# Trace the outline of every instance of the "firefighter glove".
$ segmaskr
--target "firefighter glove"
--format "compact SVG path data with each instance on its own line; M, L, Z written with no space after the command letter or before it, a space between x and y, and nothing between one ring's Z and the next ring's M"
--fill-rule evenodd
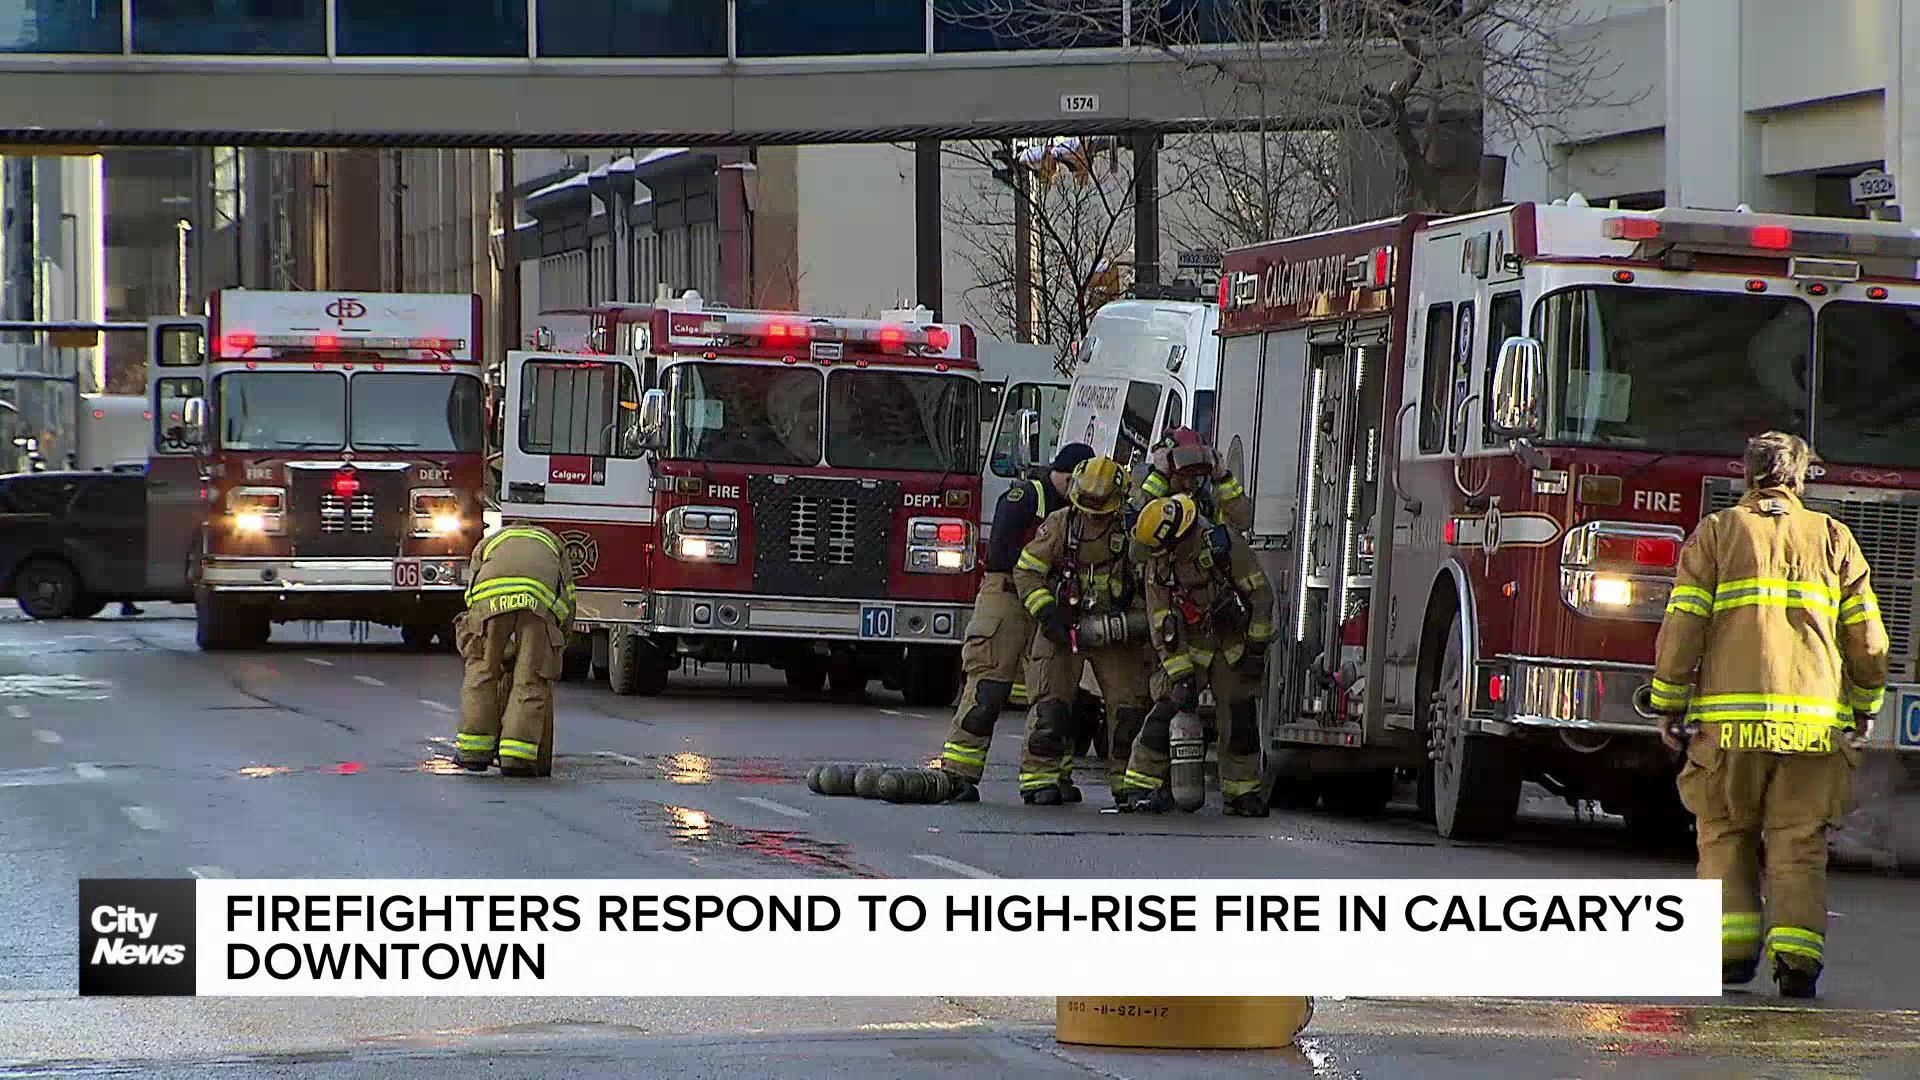
M1177 680L1173 683L1169 693L1169 700L1176 710L1185 711L1197 710L1198 704L1198 690L1196 680L1189 676Z
M1849 743L1854 749L1862 749L1868 742L1873 732L1875 723L1875 716L1870 713L1854 713L1854 727L1846 736Z
M1670 749L1676 752L1685 752L1687 742L1697 730L1697 726L1686 723L1684 714L1672 713L1661 716L1659 731L1662 742Z
M1062 605L1056 601L1047 605L1040 614L1040 619L1042 632L1047 639L1059 645L1067 645L1071 642L1070 624Z

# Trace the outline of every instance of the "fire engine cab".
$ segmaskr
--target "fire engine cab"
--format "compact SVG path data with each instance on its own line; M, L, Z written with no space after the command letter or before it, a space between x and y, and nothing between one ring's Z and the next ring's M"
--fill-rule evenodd
M480 298L472 294L354 294L220 290L210 296L207 317L171 316L150 320L148 386L154 426L147 475L149 585L158 591L193 590L198 642L203 649L222 650L263 644L276 621L349 620L398 626L409 645L452 644L451 620L462 610L467 560L481 533L483 450Z
M977 582L980 535L979 380L972 328L933 322L923 308L874 320L714 308L690 291L681 297L603 309L588 342L607 353L514 352L508 357L502 516L548 526L566 541L578 575L577 631L587 637L592 663L619 693L659 693L680 661L771 664L797 689L856 692L878 677L918 705L946 704L958 689L958 652Z
M1590 206L1576 196L1558 205L1521 204L1461 217L1407 216L1230 252L1223 281L1217 441L1239 456L1255 503L1254 543L1279 594L1281 632L1265 702L1276 799L1365 814L1386 804L1398 769L1417 773L1419 801L1446 837L1496 836L1513 821L1524 780L1572 800L1595 800L1652 838L1686 828L1648 697L1652 652L1681 545L1703 516L1740 499L1744 441L1769 428L1805 435L1821 456L1806 501L1849 525L1867 553L1892 646L1891 688L1877 740L1885 751L1920 749L1899 722L1901 702L1914 699L1916 590L1920 585L1920 389L1906 365L1920 347L1920 229L1889 223L1688 209L1638 212Z

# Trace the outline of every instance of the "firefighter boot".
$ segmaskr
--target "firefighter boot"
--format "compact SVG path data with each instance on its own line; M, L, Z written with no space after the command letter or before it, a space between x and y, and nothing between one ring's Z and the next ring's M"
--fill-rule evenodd
M977 781L954 769L943 769L951 782L953 793L947 801L954 802L972 803L980 801Z
M1133 788L1124 789L1116 798L1116 806L1124 813L1162 814L1171 812L1177 808L1171 794L1164 785L1153 789Z
M1227 799L1222 810L1227 816L1241 816L1255 818L1264 818L1269 816L1268 802L1258 790Z
M1752 982L1758 971L1758 958L1745 960L1723 960L1722 977L1723 986L1744 986Z
M1796 999L1811 999L1816 997L1819 969L1792 965L1782 958L1776 958L1774 976L1780 995L1785 998Z
M1055 806L1062 805L1065 800L1063 789L1059 784L1052 786L1023 790L1022 795L1023 802L1027 805L1040 806Z

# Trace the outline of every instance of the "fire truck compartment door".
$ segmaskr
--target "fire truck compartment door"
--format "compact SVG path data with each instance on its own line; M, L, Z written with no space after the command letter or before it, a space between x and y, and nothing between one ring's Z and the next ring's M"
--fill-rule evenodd
M650 505L650 466L643 452L639 420L642 389L637 360L630 357L526 352L508 353L502 478L504 502L516 504L539 503L556 509L557 517L637 514ZM579 507L575 514L558 508Z
M208 319L195 316L172 316L150 319L147 332L147 398L153 415L146 478L146 576L150 589L183 593L188 584L188 561L204 521L206 509L202 494L201 468L193 446L172 436L184 420L186 401L208 396Z

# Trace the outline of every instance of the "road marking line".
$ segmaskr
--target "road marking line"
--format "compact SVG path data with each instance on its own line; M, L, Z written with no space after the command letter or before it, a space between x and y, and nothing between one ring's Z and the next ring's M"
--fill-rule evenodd
M88 763L79 763L74 766L74 771L83 780L100 780L105 778L105 770L96 764Z
M154 831L164 829L166 825L155 812L144 806L133 805L122 807L123 814L137 827L146 831Z
M635 766L644 764L640 759L624 754L605 750L593 752L598 756L619 761L624 764Z
M927 854L913 854L912 858L966 877L981 879L994 879L998 875L943 856Z
M881 708L878 710L885 714L896 717L903 717L906 715L899 710L888 708Z
M304 657L305 662L316 666L329 667L334 666L332 661L316 657Z
M9 715L16 719L25 719L29 717L30 713L26 706L15 704L9 704L6 708Z
M234 877L231 872L222 867L209 865L189 866L188 868L193 877L203 879L226 879Z
M429 699L419 699L420 703L431 708L441 712L452 713L457 711L454 707Z
M45 729L36 729L33 734L38 741L50 745L57 745L64 741L57 732Z
M810 812L786 805L773 800L754 796L739 796L739 801L762 808L781 815L792 818L808 818L812 816Z
M386 685L383 681L375 677L361 674L352 676L355 680L369 686L382 687Z

